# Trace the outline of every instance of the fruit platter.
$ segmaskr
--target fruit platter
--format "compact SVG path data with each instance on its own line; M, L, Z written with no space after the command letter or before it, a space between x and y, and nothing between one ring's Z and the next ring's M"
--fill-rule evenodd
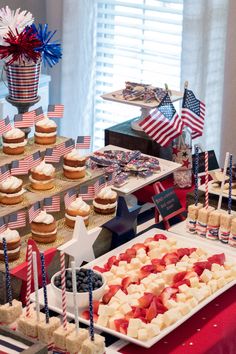
M128 341L139 345L148 348L157 342L180 325L207 304L236 283L236 264L233 253L226 250L222 252L221 246L210 246L206 249L204 240L193 239L192 237L177 236L167 231L152 229L142 235L89 263L83 268L92 268L94 272L100 273L102 281L103 290L100 299L94 300L94 316L95 328L104 331ZM48 285L48 296L49 308L61 314L60 299L58 303L52 285ZM79 320L87 324L89 312L87 307L79 307ZM73 318L73 309L68 306L67 311L69 317ZM43 296L41 292L39 301L43 304Z

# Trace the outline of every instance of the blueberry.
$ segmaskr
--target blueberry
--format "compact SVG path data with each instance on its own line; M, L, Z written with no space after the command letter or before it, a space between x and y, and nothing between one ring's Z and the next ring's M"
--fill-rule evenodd
M67 279L66 283L66 287L71 288L72 286L72 281L68 279Z
M88 277L84 277L83 282L84 283L88 283Z
M96 283L97 288L98 287L101 287L103 284L101 280L98 280Z

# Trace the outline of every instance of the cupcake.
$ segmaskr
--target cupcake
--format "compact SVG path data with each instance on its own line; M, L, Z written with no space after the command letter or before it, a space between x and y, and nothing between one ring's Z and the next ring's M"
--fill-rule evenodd
M71 228L74 228L75 223L76 219L76 216L81 216L83 219L86 226L88 225L89 221L90 210L90 206L85 202L83 201L81 197L77 197L75 201L72 202L66 210L65 217L65 224Z
M4 261L3 241L3 238L7 239L6 240L8 253L8 257L9 261L13 261L19 258L20 256L20 245L21 243L19 234L17 230L12 230L8 228L4 231L4 232L0 234L0 261Z
M31 187L36 190L48 190L53 188L54 184L55 173L55 169L52 164L50 164L46 163L43 159L40 164L34 167L30 170L31 176L30 174L29 179L31 183Z
M42 210L31 223L31 227L32 237L36 242L43 243L50 243L55 241L57 236L57 227L56 222L54 218L51 214L49 214L44 210Z
M85 165L86 161L86 157L81 157L76 149L73 149L71 152L64 156L63 172L65 177L69 179L76 179L83 178L85 175L86 166Z
M20 203L23 199L23 194L25 191L22 187L24 182L20 179L14 176L10 176L0 183L0 201L2 204L11 205Z
M5 133L4 133L2 137L3 153L10 155L16 155L23 154L25 149L25 145L27 144L27 140L25 138L25 133L21 130L17 128L12 128L12 129Z
M100 214L110 214L114 213L117 205L117 193L114 191L109 187L105 187L98 193L93 202L94 211Z
M46 117L46 118L43 119L38 121L35 125L35 130L34 137L35 143L45 145L53 144L56 142L57 132L57 127L56 123L52 120Z

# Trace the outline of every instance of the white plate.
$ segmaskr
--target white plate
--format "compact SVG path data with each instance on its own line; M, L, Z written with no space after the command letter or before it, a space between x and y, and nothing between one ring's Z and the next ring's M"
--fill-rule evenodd
M159 161L161 170L151 176L146 178L138 177L133 176L129 177L127 183L119 188L117 187L112 186L112 189L116 190L119 194L130 194L150 184L155 182L172 173L180 167L181 167L181 164L177 163L167 160L159 158L157 158ZM98 151L111 150L117 150L130 151L130 150L116 146L112 145L108 145ZM148 155L142 154L145 156L154 157Z
M212 185L213 181L209 181L208 186L209 193L212 194L220 196L220 192L217 188L217 191ZM199 190L203 191L204 193L205 191L205 184L201 184L203 185L199 186ZM223 197L229 198L228 197L228 190L224 192L223 193ZM232 200L236 200L236 196L232 195Z
M236 284L236 280L232 281L200 303L186 315L172 325L162 330L159 335L145 342L139 340L120 333L116 331L94 324L96 329L109 333L122 339L146 348L149 348L175 329L197 312L202 308L234 285ZM143 242L147 237L151 237L158 233L163 233L167 236L176 238L176 234L170 233L170 232L157 229L152 229L147 232L127 243L115 249L87 264L86 267L92 267L96 265L102 266L107 260L111 256L122 252L134 244L139 242ZM205 240L200 240L193 237L186 238L186 237L178 235L178 247L198 247L205 248L206 244ZM61 308L60 299L55 299L54 293L50 284L47 286L48 292L48 303L50 309L60 314L62 313ZM235 253L234 255L226 249L222 249L221 245L211 244L213 245L207 245L208 254L220 253L224 252L228 261L232 261L235 260ZM43 291L40 289L39 303L43 306ZM68 308L68 318L74 318L73 310ZM80 321L86 324L90 323L81 317L78 317ZM35 302L35 296L31 293L31 300Z

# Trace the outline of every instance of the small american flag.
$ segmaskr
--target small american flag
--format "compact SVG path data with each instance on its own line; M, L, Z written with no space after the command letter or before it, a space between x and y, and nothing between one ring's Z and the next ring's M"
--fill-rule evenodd
M41 153L40 151L36 151L35 153L30 156L29 155L28 161L28 165L29 163L28 168L30 169L38 165L41 161Z
M102 176L95 182L94 187L94 192L95 196L105 187L106 183L105 177L103 176Z
M78 136L77 138L76 145L76 149L90 149L91 137L92 136Z
M0 234L4 232L6 229L6 225L3 217L0 217Z
M56 212L60 211L60 197L59 195L55 195L57 196L49 197L44 199L44 209L48 212Z
M29 219L30 224L36 217L40 212L41 210L40 206L40 202L36 202L36 203L32 205L29 209L28 213Z
M8 221L8 228L14 229L17 228L25 227L26 225L26 215L25 211L20 211L16 213L10 215Z
M36 123L41 120L44 119L44 115L43 111L42 106L38 108L35 110L35 121Z
M8 130L9 132L12 128L11 126L9 117L7 116L5 119L1 119L0 122L0 133L1 135L7 132Z
M64 105L60 104L56 104L58 105L48 105L48 114L47 112L48 118L62 118L64 114Z
M31 112L26 112L22 114L18 114L14 116L14 126L18 128L22 128L35 126L34 125L35 119L35 111L29 111Z
M145 118L139 123L140 127L144 130L147 135L162 146L168 146L171 141L182 133L183 123L181 119L178 115L172 103L168 93L167 92L165 96L162 100L158 107L153 110L150 115Z
M58 151L61 157L62 156L64 155L67 154L73 150L74 146L74 140L72 139L70 139L58 145L56 148Z
M114 173L110 173L107 178L106 185L109 186L113 185L114 184L115 174Z
M56 148L47 148L45 153L44 160L45 158L45 162L53 162L58 163L60 160L61 155L60 154L59 150Z
M65 194L64 199L65 207L67 208L76 198L76 193L75 189L72 189L70 190Z
M79 196L84 200L90 200L94 198L95 194L95 190L93 185L89 186L82 186L80 187Z
M11 175L23 175L28 173L29 161L28 157L24 158L26 159L18 160L16 160L12 162L11 167Z
M197 99L191 90L185 88L184 94L181 114L182 120L186 126L187 126L192 129L192 138L194 138L198 137L202 135L204 126L205 110L205 103Z
M9 177L10 177L10 171L8 165L2 165L4 166L0 166L0 182L2 182Z

